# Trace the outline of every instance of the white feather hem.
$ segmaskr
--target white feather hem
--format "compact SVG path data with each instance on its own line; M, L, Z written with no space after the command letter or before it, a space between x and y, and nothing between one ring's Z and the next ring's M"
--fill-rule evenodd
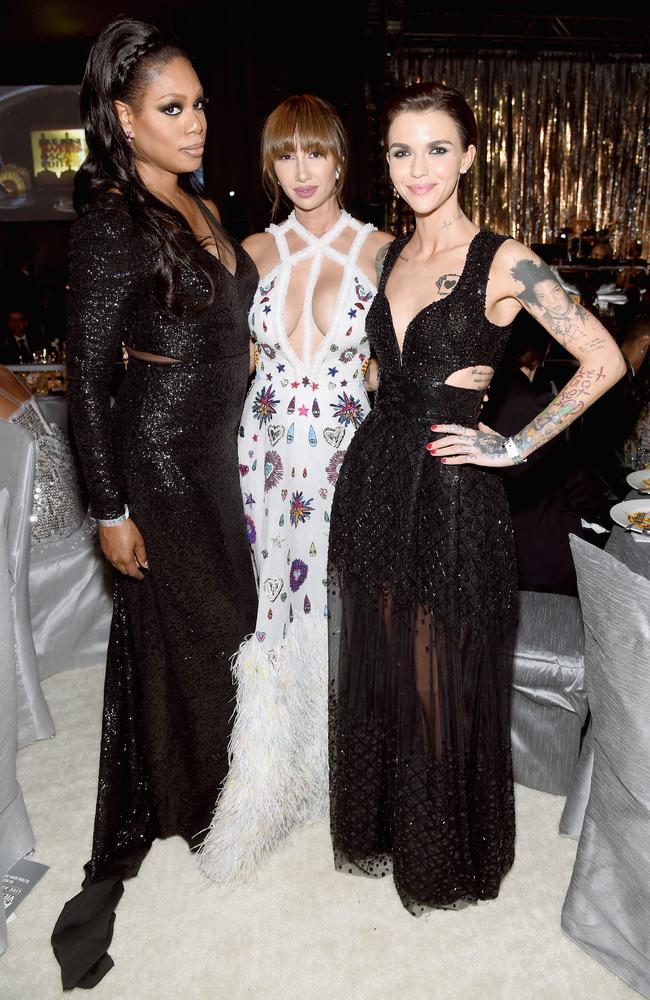
M243 643L233 660L233 672L237 686L236 709L229 749L230 769L216 805L212 823L200 851L200 868L212 881L230 885L246 882L293 828L325 816L328 807L327 680L327 630L325 618L306 619L299 615L288 626L288 636L279 648L268 650L253 635Z

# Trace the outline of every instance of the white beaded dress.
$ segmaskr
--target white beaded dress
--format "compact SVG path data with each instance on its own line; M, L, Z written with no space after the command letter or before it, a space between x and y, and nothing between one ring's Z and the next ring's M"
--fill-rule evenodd
M258 583L259 601L255 632L242 645L232 664L237 686L237 704L230 748L230 769L202 850L201 867L217 882L245 881L291 829L324 815L328 809L327 630L326 576L330 510L339 470L350 441L369 410L361 369L369 354L364 319L377 289L359 269L359 253L373 225L362 225L344 211L332 229L317 239L292 215L280 226L269 226L277 246L279 263L260 280L249 316L250 329L260 355L245 405L239 435L240 478L250 545ZM302 350L298 356L285 327L285 305L295 266L305 259L311 261L305 287ZM326 337L317 329L311 307L324 259L339 265L341 276L336 303Z

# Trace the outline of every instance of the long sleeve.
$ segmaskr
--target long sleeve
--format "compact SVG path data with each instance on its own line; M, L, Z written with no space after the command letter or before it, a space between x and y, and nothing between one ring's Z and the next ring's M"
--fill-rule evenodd
M112 440L109 383L114 363L118 356L130 308L137 293L139 255L129 215L118 207L89 213L78 220L71 233L69 252L68 336L67 341L70 410L76 440L90 497L92 514L97 518L108 519L121 515L128 500Z

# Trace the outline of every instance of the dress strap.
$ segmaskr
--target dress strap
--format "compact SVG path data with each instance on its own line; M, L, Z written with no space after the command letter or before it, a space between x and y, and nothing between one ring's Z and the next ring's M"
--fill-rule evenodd
M504 235L499 235L488 229L482 229L470 248L464 271L472 286L477 289L480 300L485 304L487 283L494 258L501 245L512 237Z
M289 250L285 234L287 227L287 220L280 227L275 224L270 224L266 231L270 233L274 237L281 263L287 262L291 256Z
M360 226L360 227L354 239L347 256L346 269L350 271L356 268L362 248L366 240L370 233L376 230L376 227L370 223Z

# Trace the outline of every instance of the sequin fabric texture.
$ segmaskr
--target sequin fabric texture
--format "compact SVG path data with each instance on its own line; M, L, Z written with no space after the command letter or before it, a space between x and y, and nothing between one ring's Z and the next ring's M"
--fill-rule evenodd
M240 650L233 664L237 682L237 713L233 728L230 769L201 858L204 869L216 881L233 882L248 879L271 850L295 827L324 815L328 802L327 685L327 553L331 503L342 459L369 409L362 371L368 353L365 320L376 289L359 269L359 253L373 226L360 224L344 211L332 228L318 239L300 224L293 213L281 226L271 226L280 262L258 285L249 319L259 358L242 417L239 445L241 487L251 547L259 585L259 603L255 632ZM286 298L296 266L303 262L308 274L302 317L304 340L299 357L285 328ZM325 262L340 279L327 336L316 330L311 300Z
M10 421L28 430L35 438L35 458L33 503L31 519L31 534L33 543L42 544L70 536L80 528L85 518L85 510L82 499L78 477L68 440L63 430L54 424L49 424L42 415L35 400L26 400L12 416Z
M237 432L248 379L249 343L247 315L258 277L251 259L231 240L237 265L234 276L187 232L187 256L181 287L188 304L180 316L169 314L157 302L151 255L116 195L76 222L70 242L69 367L71 413L94 514L105 519L121 514L125 502L144 539L150 568L142 581L115 573L114 612L107 660L98 796L92 849L84 891L68 904L57 925L56 946L65 980L85 981L79 958L101 960L111 933L106 915L88 914L89 891L99 882L134 877L154 838L180 835L198 849L227 769L227 749L234 698L229 659L255 623L256 598L237 471ZM153 354L180 359L179 365L130 360L122 387L111 411L107 382L122 342ZM206 280L200 268L210 269L214 284L214 301L199 312L193 304L206 299ZM106 927L106 935L91 933L93 925Z
M477 427L483 392L444 384L453 372L478 363L497 368L510 330L491 325L485 317L485 293L491 262L503 239L481 229L470 244L463 273L451 294L420 311L408 325L401 358L384 287L406 237L389 247L379 289L368 318L367 331L381 370L377 404L351 443L341 469L332 510L329 558L331 826L336 865L345 871L381 877L391 873L404 906L416 916L431 907L458 907L475 900L495 897L514 856L514 817L510 746L510 678L517 605L515 552L506 501L499 474L473 466L444 466L425 451L433 423L454 422Z

